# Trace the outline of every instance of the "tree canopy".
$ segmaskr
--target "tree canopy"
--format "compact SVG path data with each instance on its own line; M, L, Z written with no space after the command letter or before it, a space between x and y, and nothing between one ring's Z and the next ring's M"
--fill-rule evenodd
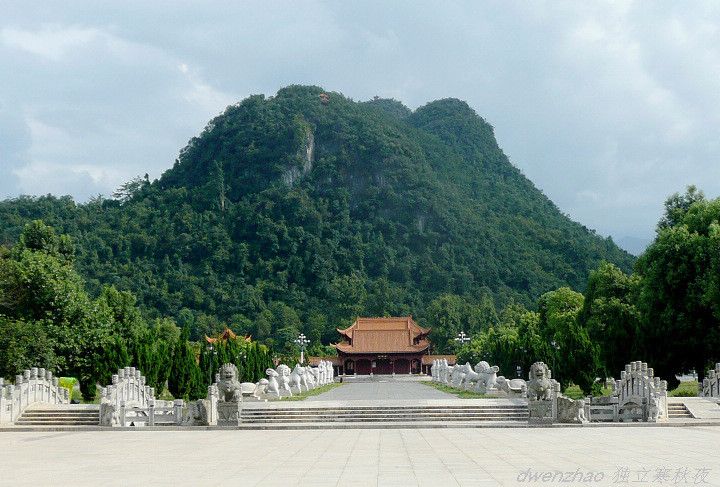
M442 296L458 296L476 311L491 301L500 308L515 302L531 308L543 293L565 286L582 290L590 271L605 259L629 273L635 259L607 240L568 218L510 162L497 144L492 127L459 99L438 100L412 111L396 101L378 99L359 104L335 92L323 104L319 87L289 86L272 97L252 96L226 109L181 151L176 163L155 182L141 176L121 186L113 199L97 198L80 205L68 197L22 197L0 203L0 243L14 244L25 224L38 218L73 238L74 250L57 241L58 253L73 259L91 297L99 297L105 285L133 293L146 320L168 317L189 328L191 340L220 331L227 322L235 332L252 334L265 341L300 330L325 345L336 339L335 328L349 324L357 315L413 315L423 326L434 326L430 303ZM493 324L495 317L466 316L475 323ZM43 235L28 235L28 245L42 245Z

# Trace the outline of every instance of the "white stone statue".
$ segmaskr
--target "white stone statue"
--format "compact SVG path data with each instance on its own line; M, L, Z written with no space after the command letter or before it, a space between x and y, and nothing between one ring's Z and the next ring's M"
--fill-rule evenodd
M305 386L305 391L309 390L308 384L306 380L305 373L305 368L296 363L294 368L289 373L289 389L296 387L299 394L303 391L303 386Z
M238 402L242 401L242 391L241 384L238 379L238 369L233 363L227 363L222 365L219 371L217 384L220 402Z
M289 367L284 364L280 364L276 370L278 374L278 380L280 388L280 393L287 392L287 395L292 396L293 394L291 389L291 385L290 381L291 371Z
M515 379L507 379L503 376L498 376L496 379L496 384L497 390L502 392L511 397L527 397L527 384L525 380L517 378Z
M447 359L442 359L441 369L442 371L441 382L447 385L449 385L452 377L452 370L448 363Z
M536 362L531 365L529 376L529 380L527 384L527 390L529 399L534 400L552 400L555 387L551 377L551 373L545 362Z
M474 371L479 377L476 383L475 391L482 394L488 393L496 390L497 377L497 373L499 370L499 366L490 366L488 362L482 361L474 366Z
M457 388L461 388L465 375L463 366L457 364L453 366L451 383L452 387Z
M319 386L323 386L327 384L327 380L326 376L327 372L325 369L325 362L321 360L318 364L317 369L317 385Z
M306 366L305 369L305 374L308 385L310 389L314 389L315 387L319 386L319 369L315 367Z
M268 394L275 394L277 398L280 398L280 388L278 378L279 374L276 370L271 368L266 369L266 373L268 377L267 381L268 381L266 392Z
M263 377L256 385L255 389L252 394L256 399L260 399L264 397L267 393L269 384L269 380Z
M468 390L472 389L472 385L477 383L480 377L474 370L470 363L467 363L461 366L457 366L462 374L462 378L458 388Z

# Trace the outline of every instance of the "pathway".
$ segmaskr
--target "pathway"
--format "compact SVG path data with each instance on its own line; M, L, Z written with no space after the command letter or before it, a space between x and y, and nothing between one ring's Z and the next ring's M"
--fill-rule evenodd
M355 382L351 379L342 386L316 396L309 397L306 401L345 401L368 400L388 400L419 401L431 399L458 399L454 395L443 392L418 381L404 380L395 380L391 377L385 378L376 378L376 380Z

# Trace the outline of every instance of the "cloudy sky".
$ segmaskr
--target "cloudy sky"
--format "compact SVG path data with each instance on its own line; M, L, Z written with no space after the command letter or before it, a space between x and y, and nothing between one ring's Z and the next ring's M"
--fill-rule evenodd
M316 84L362 101L373 96L394 97L414 108L434 99L453 96L463 99L495 127L497 138L510 159L572 218L633 248L652 237L665 197L694 183L712 197L720 196L720 2L705 2L436 2L299 2L107 2L78 0L73 2L3 2L0 35L0 198L29 194L70 194L82 201L95 194L108 195L124 181L147 172L154 178L171 166L180 148L224 107L254 93L271 94L290 83Z

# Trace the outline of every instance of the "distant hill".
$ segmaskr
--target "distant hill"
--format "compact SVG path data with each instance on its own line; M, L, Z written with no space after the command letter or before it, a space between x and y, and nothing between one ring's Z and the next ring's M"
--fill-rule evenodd
M221 320L260 336L303 323L315 323L328 340L334 327L355 315L414 314L421 322L426 304L439 294L449 292L474 300L488 294L499 304L516 301L530 306L541 293L565 285L582 290L589 272L605 259L629 271L635 259L615 244L568 218L511 163L497 145L492 127L460 99L439 99L413 111L394 100L376 99L362 104L318 87L289 86L272 97L252 96L226 109L181 151L176 163L156 181L137 179L126 184L114 199L99 199L78 205L68 197L19 198L0 203L0 243L14 242L25 222L39 218L76 238L78 268L96 292L105 282L134 292L148 315L170 315L193 326L196 332L215 329Z

